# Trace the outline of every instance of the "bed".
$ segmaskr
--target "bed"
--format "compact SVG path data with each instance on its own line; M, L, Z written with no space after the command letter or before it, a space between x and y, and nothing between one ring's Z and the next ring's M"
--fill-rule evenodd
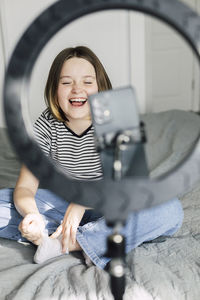
M135 299L148 300L152 299L161 300L192 300L199 299L200 293L200 181L191 190L179 196L182 202L185 216L182 228L172 237L161 243L142 244L127 255L127 259L125 300ZM58 300L73 300L77 299L86 300L109 300L113 299L109 287L109 277L107 273L93 265L89 267L85 265L83 255L79 252L68 255L64 255L50 260L40 265L33 263L33 257L36 247L29 243L21 243L0 238L0 299L13 300L30 299L45 300L49 299ZM146 151L151 176L155 177L167 171L183 158L194 145L200 133L200 117L195 113L178 110L172 110L166 112L145 114L142 118L146 125L148 140ZM0 188L14 187L19 172L20 164L10 145L5 128L0 128Z

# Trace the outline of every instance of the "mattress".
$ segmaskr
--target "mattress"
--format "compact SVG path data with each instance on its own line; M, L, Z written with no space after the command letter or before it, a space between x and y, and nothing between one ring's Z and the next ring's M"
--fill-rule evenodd
M177 196L181 199L184 210L184 221L182 227L174 236L170 237L163 243L142 244L127 255L126 260L126 286L124 300L136 299L147 300L151 299L164 300L181 300L185 299L190 300L199 299L200 295L200 181L191 190ZM40 265L34 263L33 258L36 248L30 243L21 243L0 238L0 299L5 300L24 299L29 300L33 299L40 300L50 299L89 300L109 300L113 299L110 291L109 274L93 265L89 267L85 264L81 252L61 256L50 260ZM171 169L185 157L194 146L199 136L200 130L200 120L198 114L176 110L166 112L145 114L141 116L146 126L148 141L145 147L151 177L155 178ZM0 128L0 188L14 187L21 165L9 142L6 129Z

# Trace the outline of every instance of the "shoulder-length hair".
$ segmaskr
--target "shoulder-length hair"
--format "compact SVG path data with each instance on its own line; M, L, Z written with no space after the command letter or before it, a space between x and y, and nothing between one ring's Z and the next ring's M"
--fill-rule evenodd
M61 51L56 57L53 62L51 66L46 84L45 91L45 101L51 112L56 119L63 122L68 121L64 113L61 109L58 102L57 95L58 84L59 84L61 70L64 63L67 60L74 57L82 58L86 60L92 64L95 70L98 89L98 91L102 91L112 89L112 86L109 78L102 64L98 58L88 47L82 46L67 48Z

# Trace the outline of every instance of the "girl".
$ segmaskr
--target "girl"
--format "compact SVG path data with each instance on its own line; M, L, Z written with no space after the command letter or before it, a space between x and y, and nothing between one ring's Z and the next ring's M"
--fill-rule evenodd
M95 54L85 46L65 49L58 54L52 64L46 84L45 93L47 108L35 123L34 129L38 142L45 153L53 159L75 179L97 180L102 178L102 170L99 155L96 151L93 136L94 132L91 121L89 104L87 99L89 95L112 88L110 81L103 66ZM106 226L104 218L93 211L77 204L67 202L48 190L38 189L39 184L38 179L23 165L21 170L15 189L5 189L0 191L0 237L24 241L28 240L38 246L35 258L35 262L42 262L54 256L73 251L81 251L90 258L92 262L101 268L105 267L109 259L104 256L106 249L106 237L112 230ZM174 199L161 205L135 213L130 214L122 233L126 236L126 253L145 241L153 240L161 235L172 235L180 228L183 218L183 211L179 199ZM48 245L53 242L54 247Z

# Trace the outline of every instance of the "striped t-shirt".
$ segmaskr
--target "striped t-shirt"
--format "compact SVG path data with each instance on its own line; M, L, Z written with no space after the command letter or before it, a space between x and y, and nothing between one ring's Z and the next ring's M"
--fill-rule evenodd
M94 129L92 125L87 129L80 135L75 134L71 129L66 126L66 124L55 119L47 108L40 116L37 120L34 125L34 130L36 138L41 148L45 154L49 156L65 170L72 178L76 179L89 180L93 179L94 180L102 178L102 169L100 160L100 156L96 149L94 141Z

